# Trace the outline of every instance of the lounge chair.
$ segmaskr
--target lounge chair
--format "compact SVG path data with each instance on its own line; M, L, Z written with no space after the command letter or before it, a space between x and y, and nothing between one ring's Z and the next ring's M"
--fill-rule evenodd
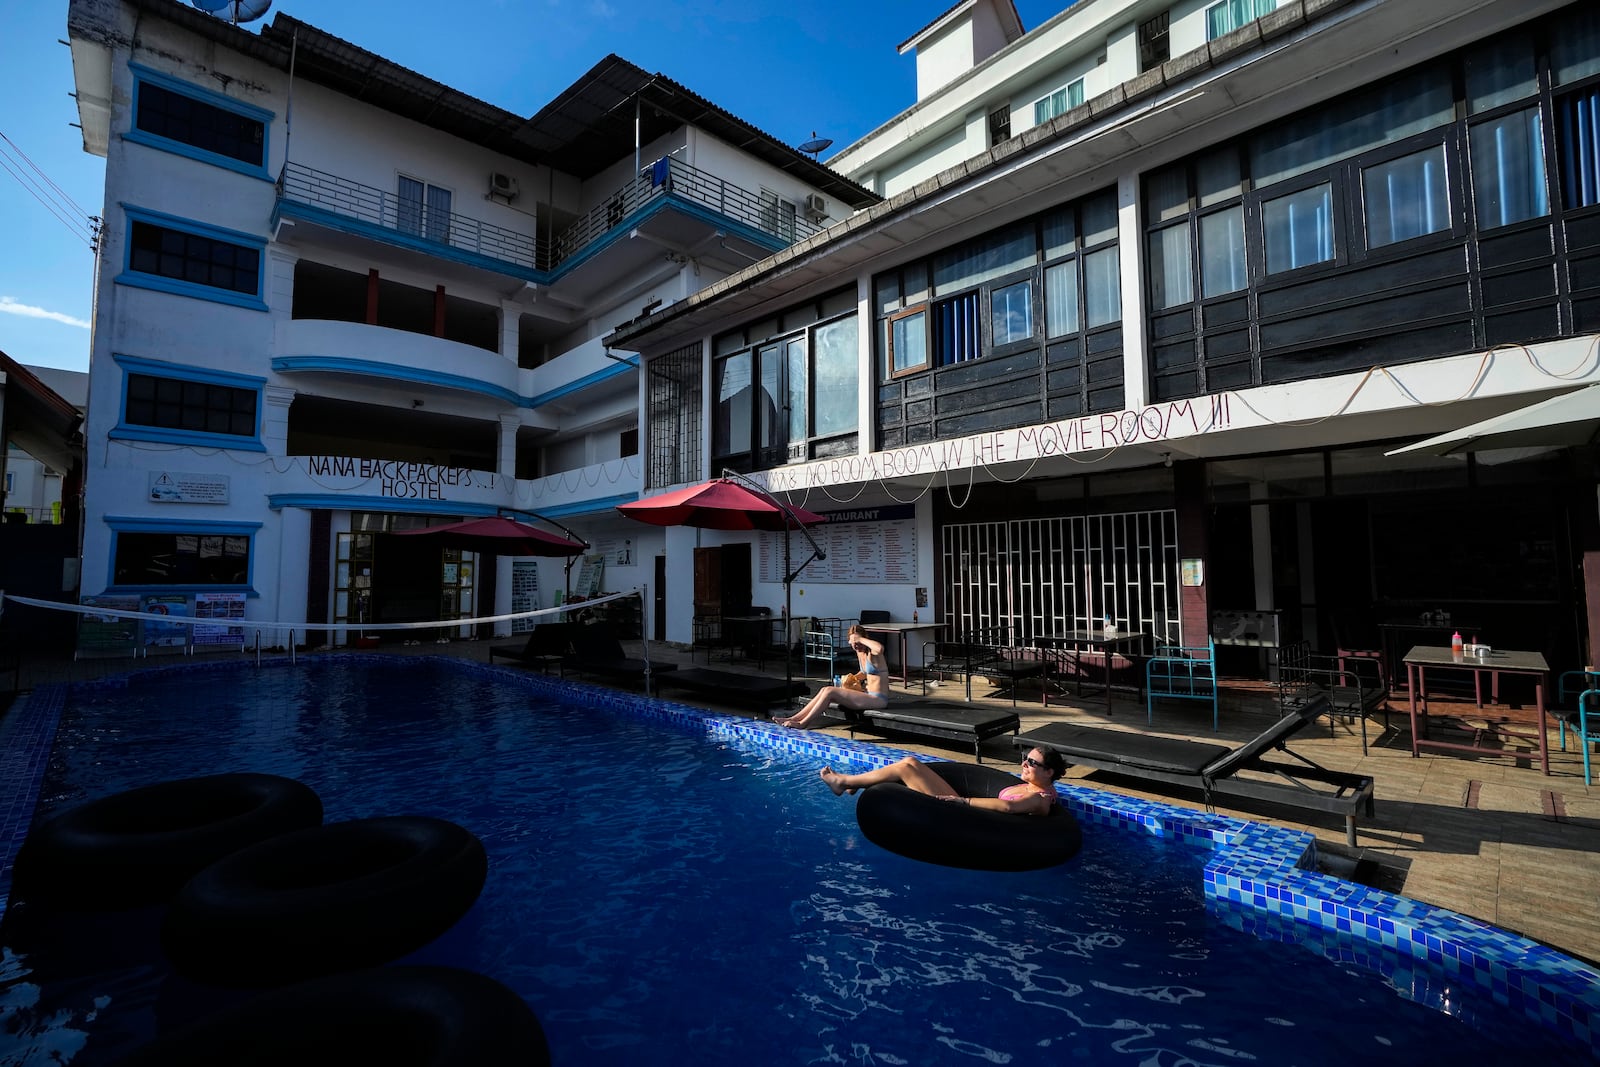
M665 686L669 685L703 696L715 702L744 706L766 707L784 702L796 696L807 696L810 691L809 686L798 680L790 682L765 676L706 668L692 667L687 669L677 670L663 677L658 684Z
M648 674L659 674L677 670L677 665L673 663L651 662L644 659L628 657L620 642L609 628L601 624L577 625L571 631L571 654L563 659L563 667L580 673L622 680L643 681Z
M571 623L550 623L536 625L529 634L525 642L490 645L489 658L491 663L497 658L509 659L521 666L537 667L543 671L554 665L560 671L563 659L571 654Z
M1018 735L1013 742L1020 748L1043 744L1053 747L1070 763L1136 778L1201 789L1209 810L1217 797L1242 798L1344 816L1348 844L1356 846L1356 818L1359 811L1374 815L1373 780L1370 776L1326 769L1287 749L1287 739L1328 711L1326 697L1292 709L1264 732L1236 748L1056 722ZM1297 763L1272 762L1262 757L1275 748ZM1240 771L1271 775L1270 780L1240 776Z
M908 733L971 744L977 761L982 762L981 745L984 740L1009 732L1015 734L1020 727L1020 720L1014 712L1005 712L979 705L953 704L924 701L897 701L884 708L847 712L851 737L858 728L865 727L888 733Z

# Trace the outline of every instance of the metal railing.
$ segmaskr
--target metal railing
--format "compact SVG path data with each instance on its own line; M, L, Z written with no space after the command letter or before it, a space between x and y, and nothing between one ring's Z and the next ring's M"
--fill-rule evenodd
M277 185L280 199L315 207L401 234L527 268L549 269L548 257L537 234L520 232L452 212L441 212L415 200L403 200L397 193L375 188L295 163L285 164Z
M773 198L767 198L670 156L651 165L557 236L554 243L554 265L558 265L612 229L651 199L670 194L701 204L725 216L758 229L790 244L818 233L822 227L801 215L795 204Z

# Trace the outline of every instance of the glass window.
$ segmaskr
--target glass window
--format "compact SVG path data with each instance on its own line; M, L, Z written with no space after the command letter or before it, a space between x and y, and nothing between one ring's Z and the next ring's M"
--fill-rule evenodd
M1034 231L1032 224L1020 224L963 245L954 250L936 255L933 260L934 294L941 295L1015 272L1033 264L1036 258Z
M713 450L715 455L721 456L748 451L752 409L752 354L747 351L719 360L713 370L713 385L717 399L713 425Z
M1047 260L1071 253L1076 249L1076 227L1073 209L1068 208L1047 215L1043 222L1043 233L1044 255Z
M1084 80L1080 78L1034 102L1034 124L1041 124L1084 103Z
M1482 230L1548 215L1549 208L1540 117L1536 107L1479 124L1470 129L1470 142L1477 223Z
M1243 290L1247 283L1247 274L1244 241L1242 206L1235 206L1200 217L1200 240L1202 288L1203 295L1208 298Z
M1442 145L1364 169L1362 179L1369 247L1378 247L1449 229L1449 194L1445 168L1444 149Z
M150 134L255 166L263 166L264 125L262 121L236 113L147 81L141 81L137 88L136 128Z
M131 373L128 376L124 420L128 424L253 438L256 434L257 391L204 382Z
M1551 49L1552 80L1555 85L1569 84L1600 72L1600 10L1591 5L1575 5L1560 21L1552 34Z
M1572 93L1556 102L1556 132L1561 171L1563 202L1567 210L1600 204L1600 88Z
M1117 249L1113 247L1084 256L1085 301L1087 326L1091 328L1121 321L1119 265Z
M1202 155L1196 163L1196 189L1200 206L1206 207L1242 193L1242 183L1239 152L1236 148L1230 147Z
M978 293L973 292L935 304L936 344L939 366L945 366L983 356L981 341L981 325L979 320Z
M1145 184L1145 198L1148 221L1153 222L1168 221L1186 214L1189 208L1187 169L1186 165L1179 165L1148 175Z
M1033 334L1031 281L1023 281L993 291L991 295L991 320L993 343L995 347L1031 339Z
M1047 337L1057 337L1077 332L1079 328L1078 261L1074 259L1047 268L1044 274Z
M1153 309L1160 310L1190 303L1193 299L1192 270L1188 222L1184 222L1149 234L1149 273Z
M858 348L857 317L850 316L818 327L812 335L815 388L813 423L815 435L820 437L856 431L858 427L858 396L861 388L858 379Z
M1527 34L1515 34L1504 40L1499 40L1468 53L1464 60L1468 112L1478 114L1533 94L1538 90L1534 48Z
M1267 273L1278 273L1334 259L1334 248L1331 185L1326 183L1262 202L1262 215Z
M145 222L134 221L131 228L129 267L133 271L254 296L259 293L260 250Z
M225 535L120 531L116 533L113 565L114 583L118 585L207 586L247 584L249 580L251 537L244 535Z
M783 368L781 357L783 345L768 345L757 350L757 365L760 381L760 387L754 398L756 403L756 447L765 448L778 447L782 442L784 425L781 414L788 406L781 387Z
M889 368L891 376L925 367L928 359L927 312L925 306L902 313L891 318L889 338L890 349Z
M1109 193L1096 196L1084 202L1082 206L1082 225L1083 243L1085 247L1091 247L1102 242L1116 239L1118 230L1117 208L1114 194Z
M1206 9L1207 35L1208 40L1217 38L1275 10L1277 0L1225 0Z
M404 232L425 237L429 240L445 243L449 242L451 191L400 175L398 182L397 228Z

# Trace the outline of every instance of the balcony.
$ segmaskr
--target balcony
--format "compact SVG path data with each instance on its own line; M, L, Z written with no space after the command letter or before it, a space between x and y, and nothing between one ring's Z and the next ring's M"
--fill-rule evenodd
M822 227L796 214L793 205L783 201L770 200L691 165L666 156L572 224L555 238L553 266L558 268L615 227L639 213L654 201L672 198L697 204L772 238L774 249L785 247L821 231Z
M372 187L298 164L286 163L278 183L279 213L304 218L309 208L312 221L320 214L330 214L392 237L398 243L413 247L451 249L485 265L507 264L519 269L512 272L519 275L549 267L547 250L536 234L523 233L452 212L437 211L413 200L402 200L397 193Z

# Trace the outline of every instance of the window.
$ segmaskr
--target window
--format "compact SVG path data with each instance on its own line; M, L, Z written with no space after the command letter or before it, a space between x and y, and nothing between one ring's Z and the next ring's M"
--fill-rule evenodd
M261 260L264 240L123 205L129 219L127 270L115 280L119 283L170 292L263 310L267 308L261 300Z
M979 293L975 291L935 304L935 348L938 365L944 366L979 358L983 355L981 324L979 317Z
M777 192L762 187L760 191L760 222L762 229L788 242L795 241L795 227L796 207L795 203L782 199Z
M619 455L623 457L635 456L639 454L639 431L636 426L622 431L619 436Z
M1162 64L1170 58L1169 12L1163 11L1158 15L1143 23L1138 27L1137 36L1139 51L1139 68L1141 72L1149 70Z
M159 377L145 374L128 374L124 418L126 424L248 437L256 436L257 391L203 382Z
M441 243L448 243L450 238L451 202L451 191L402 175L398 180L397 228L403 232Z
M130 140L265 179L267 154L266 132L272 116L269 112L135 64L129 64L135 76L132 128L126 136Z
M1401 158L1366 168L1361 173L1366 218L1368 247L1375 248L1448 229L1450 225L1449 188L1446 178L1444 148L1440 145Z
M1225 0L1206 9L1207 39L1211 40L1236 30L1248 23L1274 11L1276 7L1276 0Z
M991 329L993 346L997 348L1001 346L1032 339L1034 335L1031 282L1024 280L993 291L991 298Z
M1201 217L1199 229L1200 237L1202 294L1206 299L1243 290L1247 282L1242 206L1236 205Z
M926 306L920 306L891 316L889 320L889 372L891 376L926 368L928 360L928 315Z
M177 365L125 355L114 355L114 361L125 373L121 420L110 432L111 438L142 440L261 451L259 419L260 397L264 379Z
M840 308L854 304L853 289L760 322L718 339L712 367L712 389L717 402L712 424L712 462L759 470L814 457L831 442L847 441L852 449L859 425L858 318L854 313L840 314ZM782 336L757 339L782 328ZM750 346L731 350L740 343Z
M1011 135L1011 115L1009 105L1004 105L990 112L988 119L989 142L990 148L1009 139Z
M165 529L151 529L159 524L152 521L107 519L114 529L111 584L116 587L248 587L251 579L252 533L260 524L176 523Z
M1078 259L1072 259L1045 269L1046 332L1049 337L1058 337L1079 331L1079 324Z
M1332 188L1330 183L1324 182L1306 189L1262 202L1262 221L1267 273L1278 273L1332 260L1334 255Z
M647 487L656 488L693 481L701 477L702 399L703 366L702 345L695 343L649 361L646 365L648 444L650 455Z
M1034 124L1038 125L1083 104L1085 91L1083 78L1078 79L1034 102Z
M1588 90L1570 94L1557 101L1556 130L1558 153L1561 163L1561 181L1564 207L1568 210L1600 204L1600 87L1593 87Z
M1547 189L1542 128L1536 107L1474 125L1469 134L1478 227L1488 229L1547 215L1550 209Z

